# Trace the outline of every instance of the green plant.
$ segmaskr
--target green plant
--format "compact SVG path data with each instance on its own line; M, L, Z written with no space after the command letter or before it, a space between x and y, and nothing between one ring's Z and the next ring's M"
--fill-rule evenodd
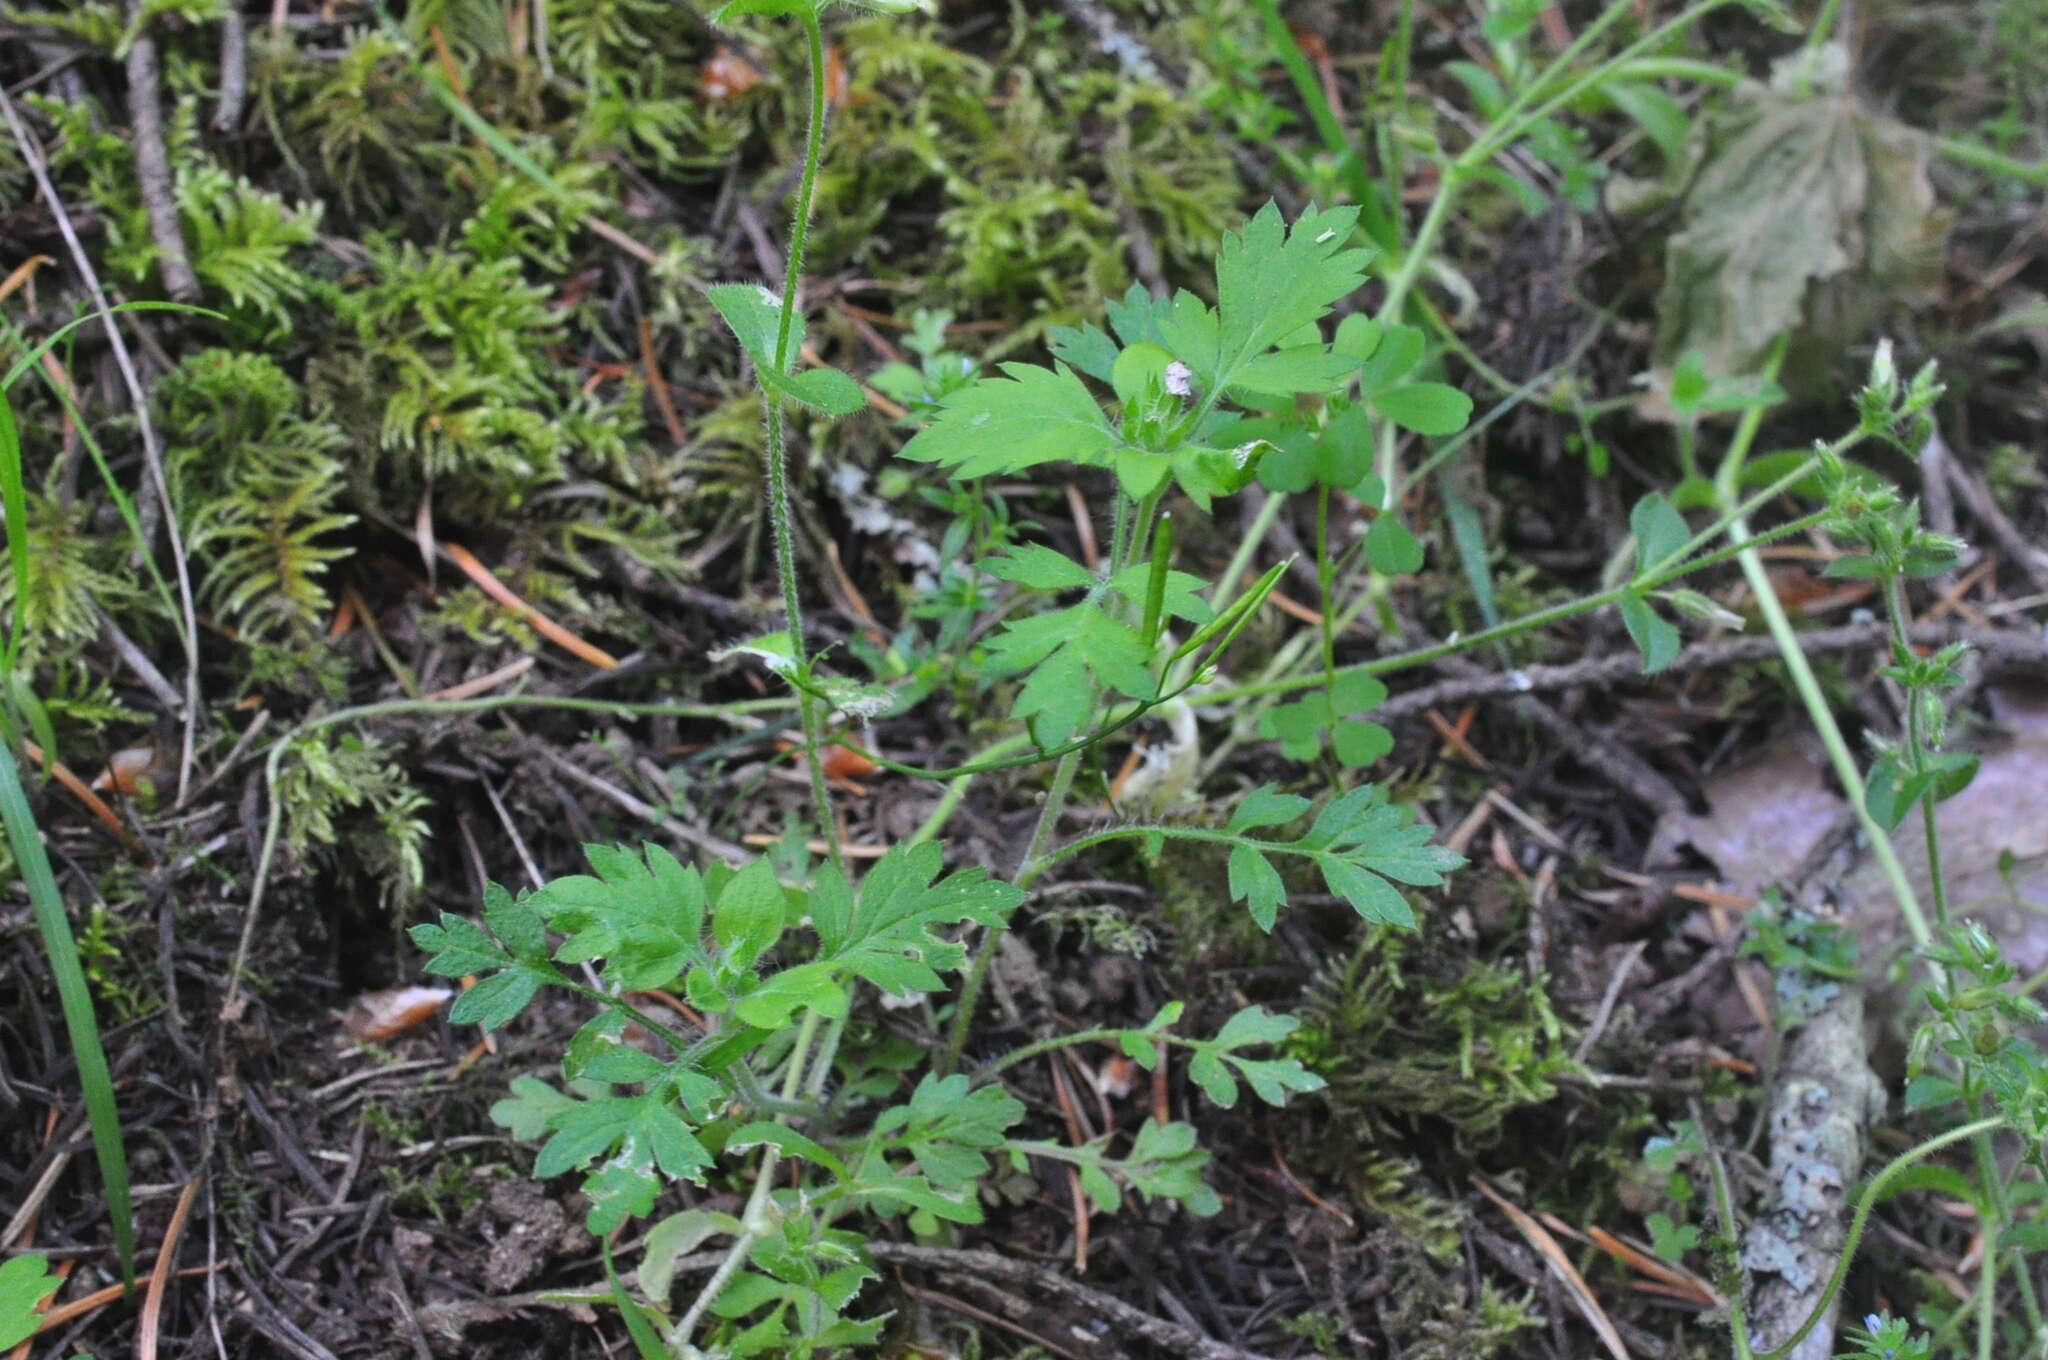
M408 900L424 883L423 849L428 829L421 815L429 804L378 741L347 732L330 741L311 731L289 737L277 750L291 759L274 785L288 847L300 856L315 846L330 850L346 840L355 858L388 898ZM359 811L368 815L351 823L347 814Z
M333 564L352 555L331 537L356 521L337 507L346 489L344 464L336 455L346 436L320 413L302 414L301 392L276 363L259 355L213 348L194 355L160 383L169 464L192 555L202 566L201 598L246 639L261 642L282 638L304 647L324 626L333 609L323 580Z
M1818 1326L1834 1305L1875 1204L1915 1182L1942 1184L1974 1205L1988 1228L1974 1306L1951 1315L1950 1328L1973 1316L1976 1356L1986 1360L2010 1343L1998 1299L2007 1276L2029 1333L2039 1336L2044 1317L2025 1258L2048 1243L2042 1225L2019 1214L2048 1179L2040 1145L2048 1133L2048 1062L2027 1033L2045 1015L2040 1005L2014 988L2018 976L1991 935L1975 925L1951 922L1942 871L1936 804L1965 788L1977 769L1974 757L1942 749L1947 716L1940 692L1959 683L1960 644L1923 656L1909 643L1906 583L1944 572L1957 560L1960 542L1922 527L1917 505L1843 459L1849 448L1869 439L1916 451L1926 440L1930 410L1942 392L1931 363L1907 380L1896 371L1889 342L1879 344L1857 401L1857 425L1799 465L1816 471L1827 504L1819 524L1854 550L1831 563L1830 574L1877 583L1890 625L1891 665L1883 672L1904 694L1905 728L1896 740L1879 740L1868 771L1858 768L1762 569L1741 514L1730 525L1738 556L1805 706L1863 820L1930 979L1920 993L1930 1011L1912 1040L1907 1106L1912 1112L1953 1110L1949 1125L1900 1155L1866 1184L1833 1271L1808 1318L1774 1350L1755 1350L1739 1298L1729 1314L1737 1354L1745 1360L1781 1360ZM1801 974L1840 974L1848 962L1838 934L1794 919L1789 924L1767 921L1757 950ZM1934 914L1930 924L1889 842L1889 832L1917 808L1926 838ZM1748 405L1714 480L1720 506L1733 511L1765 400ZM1724 1244L1732 1251L1737 1216L1725 1168L1709 1153ZM1971 1146L1974 1177L1918 1164L1959 1141ZM2024 1155L2010 1170L1999 1165L1991 1139L2001 1128L2019 1134ZM1786 349L1781 336L1762 374L1767 385ZM1902 1330L1891 1344L1907 1346Z
M39 1255L31 1254L14 1257L0 1265L0 1346L15 1346L35 1334L41 1325L40 1304L61 1286L62 1280L49 1272L47 1259Z
M7 532L7 565L14 587L0 659L0 821L33 910L59 1001L85 1104L124 1282L134 1281L134 1228L128 1166L113 1083L90 992L69 918L15 758L30 730L40 739L46 759L54 760L55 738L47 714L24 674L24 644L29 626L29 600L36 582L30 533ZM21 443L12 403L6 392L35 359L26 356L0 382L0 503L8 526L27 526L29 519ZM40 1271L43 1258L30 1257L39 1264L29 1269L11 1261L12 1278L4 1283L16 1310L35 1281L22 1278ZM0 1330L6 1330L7 1305L0 1302Z
M492 888L480 926L451 915L414 931L435 973L481 975L454 1015L492 1028L511 1022L544 986L572 992L597 1010L565 1050L562 1087L523 1077L494 1115L521 1137L544 1140L536 1175L584 1169L593 1230L609 1235L654 1210L666 1181L704 1181L757 1154L751 1198L738 1216L689 1211L656 1224L638 1276L653 1308L612 1287L643 1354L808 1354L873 1338L876 1324L849 1311L873 1269L862 1252L862 1216L907 1216L914 1231L980 1221L979 1189L993 1156L1066 1161L1104 1210L1132 1191L1207 1213L1217 1205L1191 1125L1146 1123L1125 1146L1114 1133L1082 1148L1012 1135L1024 1108L990 1081L1024 1060L1069 1044L1114 1043L1144 1067L1176 1052L1213 1103L1234 1105L1244 1084L1272 1105L1323 1084L1293 1057L1256 1058L1244 1050L1288 1039L1297 1022L1247 1007L1207 1040L1178 1034L1179 1002L1141 1028L1097 1028L1025 1045L968 1073L956 1072L995 945L1032 887L1055 865L1110 843L1213 845L1227 856L1229 894L1269 931L1287 894L1278 863L1300 862L1367 921L1410 928L1416 917L1400 885L1430 887L1461 862L1375 785L1312 800L1270 785L1248 792L1220 828L1164 819L1056 839L1087 754L1148 713L1173 711L1245 631L1287 566L1282 561L1242 584L1285 496L1315 491L1324 622L1275 661L1306 672L1209 694L1224 701L1313 688L1311 697L1269 710L1264 731L1290 755L1364 766L1386 751L1386 736L1363 716L1385 696L1377 676L1607 605L1620 607L1652 670L1671 661L1679 635L1652 606L1693 604L1676 579L1739 552L1711 545L1742 518L1814 472L1809 459L1695 533L1662 496L1636 506L1634 559L1613 587L1447 643L1348 667L1337 664L1336 621L1371 598L1371 581L1417 569L1422 547L1395 515L1387 454L1401 433L1451 437L1467 423L1470 399L1432 376L1424 334L1396 319L1419 256L1404 256L1383 314L1325 327L1333 307L1362 284L1377 252L1354 245L1359 209L1310 207L1290 224L1269 204L1217 250L1212 299L1131 290L1108 305L1107 324L1052 329L1052 362L977 371L945 350L939 319L925 318L914 341L923 364L881 376L923 423L901 452L960 481L941 559L955 592L937 611L941 638L987 637L965 653L956 682L1005 699L1012 731L965 765L920 769L871 755L888 768L952 783L927 826L856 879L842 861L821 757L828 713L868 720L921 698L942 683L916 636L859 651L877 684L834 675L807 642L789 482L791 406L815 422L852 415L866 403L858 384L831 367L798 368L804 333L796 308L824 131L822 2L739 0L718 17L785 16L801 22L811 60L810 110L782 290L721 283L707 297L741 344L759 388L783 629L726 651L756 660L795 690L824 865L800 854L697 871L658 849L588 848L594 875L559 879L519 898ZM971 869L945 878L934 836L971 777L1051 761L1040 820L1008 883ZM1099 564L1036 540L979 484L1059 465L1090 471L1110 488L1111 535ZM869 1067L843 1052L864 984L896 997L940 997L960 971L947 1038L930 1068ZM1274 494L1232 562L1213 580L1181 568L1174 513L1202 513L1257 478ZM1467 1033L1460 1062L1498 1061L1506 1105L1547 1090L1534 1044ZM665 1309L677 1256L722 1236L721 1264L677 1318ZM634 1003L634 993L675 988L704 1020L685 1032ZM1330 521L1354 503L1375 514L1354 550L1341 551ZM1506 975L1460 1001L1476 1012L1508 1003ZM566 968L601 963L593 986ZM1301 834L1270 834L1315 813Z
M1838 1354L1837 1360L1929 1360L1933 1353L1929 1338L1914 1333L1906 1320L1873 1314L1865 1316L1861 1329L1852 1329L1846 1337L1853 1349Z

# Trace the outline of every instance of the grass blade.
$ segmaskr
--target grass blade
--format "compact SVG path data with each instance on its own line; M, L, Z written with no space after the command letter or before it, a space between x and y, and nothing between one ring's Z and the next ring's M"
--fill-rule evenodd
M134 1240L129 1178L112 1080L68 916L32 814L12 751L0 742L0 814L44 942L79 1074L124 1281L134 1283Z

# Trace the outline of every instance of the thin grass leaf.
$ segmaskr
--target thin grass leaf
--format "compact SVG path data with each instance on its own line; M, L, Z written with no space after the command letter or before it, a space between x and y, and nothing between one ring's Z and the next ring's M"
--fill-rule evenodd
M66 387L44 372L43 376L52 393L73 422L73 426L97 469L165 609L168 616L178 621L182 633L184 622L176 593L151 553L146 550L146 541L134 503L115 477L102 447L91 431L89 423Z
M170 302L140 301L119 304L104 311L93 311L59 327L43 340L28 350L0 380L0 389L10 388L29 368L39 363L43 355L79 328L97 320L127 311L182 311L225 322L229 318L218 312L189 304Z
M666 1360L669 1354L638 1304L628 1294L614 1265L609 1239L602 1243L603 1265L611 1294L625 1321L628 1331L641 1360Z
M112 1080L70 923L11 751L0 744L0 816L33 907L57 988L88 1114L124 1282L134 1285L134 1232L129 1176Z
M29 554L27 506L19 436L11 404L0 389L0 509L4 509L9 553L15 585L12 615L4 648L0 648L0 669L11 677L25 627L28 590Z

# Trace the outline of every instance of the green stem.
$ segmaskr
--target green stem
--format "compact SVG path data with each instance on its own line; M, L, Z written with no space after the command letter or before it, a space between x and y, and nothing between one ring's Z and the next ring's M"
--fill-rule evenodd
M1336 678L1333 566L1329 551L1328 532L1330 489L1328 485L1319 483L1317 488L1315 546L1319 596L1321 647L1323 680L1326 691L1334 694Z
M1637 581L1543 609L1455 639L1341 668L1339 676L1357 674L1379 676L1403 671L1611 605L1633 591L1656 588L1698 570L1739 556L1740 548L1730 546L1676 566L1651 571ZM1323 676L1319 673L1279 679L1203 693L1204 704L1225 704L1247 697L1286 693L1323 684ZM1748 540L1755 545L1814 526L1826 519L1826 512L1817 512Z
M1117 1028L1094 1028L1051 1037L1024 1045L975 1069L974 1081L977 1085L993 1079L1002 1072L1043 1054L1063 1048L1098 1042L1110 1042L1119 1038L1125 1031Z
M555 985L590 1000L602 1008L615 1010L632 1022L661 1037L675 1053L682 1054L692 1050L697 1041L644 1013L619 997L573 981L564 976L555 979Z
M1437 189L1420 226L1388 281L1386 295L1375 316L1386 322L1399 321L1407 296L1422 272L1460 194L1484 166L1557 110L1716 9L1737 0L1701 0L1545 96L1544 92L1566 76L1573 64L1614 25L1637 8L1635 0L1615 0L1536 76L1524 85L1494 117L1491 127L1442 168ZM1387 489L1389 507L1399 503L1402 485L1391 431L1383 439L1376 469Z
M1012 882L1024 890L1045 865L1065 856L1065 849L1056 857L1046 853L1068 795L1082 755L1078 748L1063 755L1055 767L1034 831ZM1007 932L1008 925L987 928L961 987L944 1052L938 1066L939 1075L948 1076L956 1069L964 1048L985 979L1003 935Z
M1856 813L1916 944L1924 948L1932 936L1911 882L1886 831L1869 812L1865 798L1865 782L1756 549L1737 495L1741 474L1765 413L1759 404L1746 410L1719 468L1715 484L1719 500L1728 513L1727 531L1732 550L1810 720ZM1779 336L1761 374L1766 381L1773 381L1786 349L1786 337Z
M669 1337L672 1350L681 1353L707 1310L748 1255L752 1245L772 1226L768 1214L775 1172L779 1164L779 1149L770 1144L764 1146L760 1168L741 1221L743 1229ZM786 1102L794 1102L798 1097L819 1018L816 1012L806 1009L788 1059L781 1097ZM786 1125L788 1116L777 1114L776 1123Z
M1739 0L1701 0L1575 78L1531 109L1517 113L1516 106L1528 100L1569 67L1570 62L1625 13L1635 9L1634 0L1619 0L1583 31L1495 120L1496 126L1458 158L1475 169L1524 136L1532 127L1645 53L1655 49L1714 10Z
M2004 1123L2003 1117L1990 1117L1969 1123L1927 1140L1892 1160L1870 1183L1858 1205L1832 1271L1812 1312L1800 1328L1777 1349L1762 1353L1755 1352L1748 1339L1744 1311L1739 1295L1730 1302L1730 1319L1738 1360L1785 1360L1826 1315L1839 1292L1853 1261L1870 1214L1892 1181L1926 1157L1946 1147L1993 1131ZM1724 1192L1717 1187L1717 1200Z
M2023 161L1958 137L1941 137L1935 143L1936 149L1949 158L1990 174L2027 184L2039 188L2048 188L2048 160Z
M1020 870L1014 879L1016 886L1026 889L1041 874L1058 863L1095 847L1119 840L1153 838L1202 842L1234 847L1247 842L1247 837L1226 832L1182 825L1144 824L1114 827L1069 842ZM1260 849L1277 853L1298 855L1312 859L1323 857L1325 852L1297 847L1285 842L1255 841Z
M801 12L808 39L810 106L801 178L793 217L774 359L778 372L788 373L793 356L790 351L810 214L821 153L826 116L824 43L816 13L807 9ZM795 666L807 672L810 663L804 632L788 481L787 454L781 398L764 384L769 472L770 514L788 635ZM844 859L824 773L822 721L815 698L806 690L799 695L807 767L814 808L830 861L844 872Z
M1585 91L1609 78L1615 71L1732 0L1702 0L1593 67L1532 108L1528 107L1612 26L1635 8L1633 0L1618 0L1593 21L1496 115L1491 128L1445 166L1431 205L1388 286L1387 297L1377 314L1383 320L1398 319L1400 308L1427 259L1456 199L1473 174L1556 110Z
M1239 578L1244 574L1257 550L1279 517L1287 498L1281 494L1268 491L1262 504L1236 547L1209 600L1211 607L1220 611L1234 595Z
M1817 52L1830 38L1840 7L1840 0L1824 0L1821 9L1809 28L1803 44L1808 53Z
M932 839L943 829L963 800L976 771L971 770L952 778L926 818L905 842L913 846ZM1004 753L1030 744L1029 734L1020 732L993 743L975 755L975 762L987 761L1000 756Z

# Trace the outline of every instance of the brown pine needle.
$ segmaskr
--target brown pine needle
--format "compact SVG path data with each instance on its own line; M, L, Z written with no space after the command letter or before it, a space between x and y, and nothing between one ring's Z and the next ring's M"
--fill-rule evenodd
M1505 1199L1480 1177L1473 1176L1473 1185L1506 1214L1517 1229L1545 1260L1546 1265L1565 1287L1609 1353L1617 1360L1632 1360L1618 1333L1584 1280L1554 1237L1524 1210Z
M40 267L53 263L52 257L38 254L29 257L13 269L0 284L0 301L10 296L32 280L34 275Z
M589 643L542 614L505 585L467 549L456 543L444 540L439 545L440 551L489 596L519 616L543 636L580 658L602 669L617 669L619 663L611 655Z
M532 656L523 656L490 673L434 691L421 697L431 701L451 701L467 699L486 693L530 671L537 662Z
M106 803L78 776L61 762L52 761L44 751L32 741L23 740L23 749L31 759L43 765L53 778L77 799L118 838L132 849L142 850L141 844Z
M149 1279L138 1321L136 1347L137 1360L155 1360L163 1300L183 1231L200 1183L200 1176L196 1173L188 1181L177 1201L165 1232L163 1243Z
M1449 747L1479 769L1492 770L1491 764L1471 743L1467 735L1475 709L1468 705L1459 722L1454 724L1435 709L1426 710L1424 717Z
M116 1283L50 1311L45 1317L37 1334L52 1331L123 1297L127 1286ZM190 1268L174 1272L174 1278L190 1278L204 1276L222 1268L220 1262L204 1266Z
M671 438L679 449L687 442L686 431L671 397L668 385L660 371L651 321L643 314L638 325L640 353L646 380L659 412Z
M1720 1306L1723 1301L1715 1290L1704 1280L1691 1272L1675 1267L1626 1240L1595 1226L1588 1228L1586 1236L1590 1242L1625 1265L1670 1288L1676 1296L1690 1298L1704 1306Z

